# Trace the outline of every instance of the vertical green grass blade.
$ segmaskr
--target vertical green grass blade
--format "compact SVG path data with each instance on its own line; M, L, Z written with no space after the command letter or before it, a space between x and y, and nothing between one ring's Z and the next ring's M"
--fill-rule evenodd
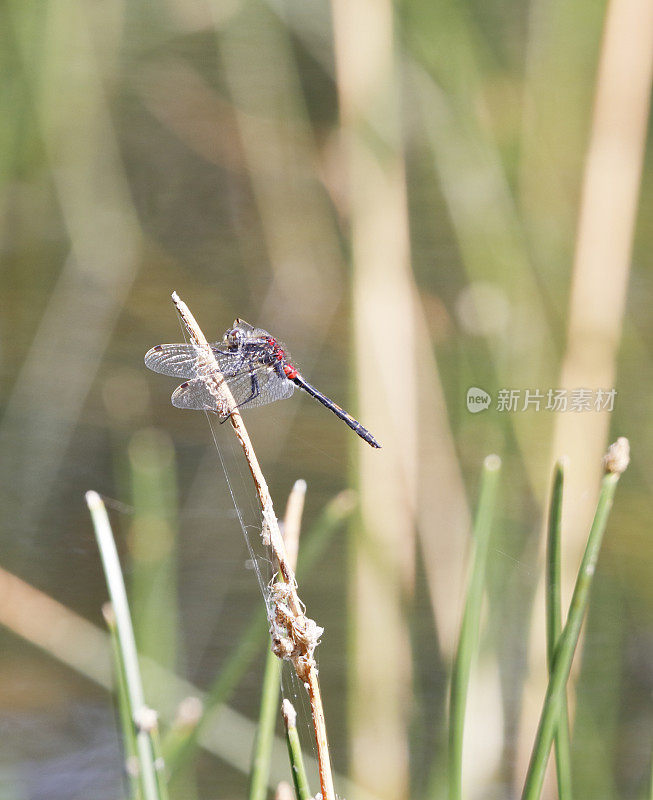
M176 498L176 482L174 448L169 437L161 431L146 429L135 433L130 442L128 450L134 510L134 516L129 535L132 574L130 590L131 608L135 636L139 652L172 671L176 668L177 631Z
M462 800L462 762L464 725L468 686L472 662L478 649L478 636L482 601L485 584L487 554L501 462L498 456L492 455L485 459L481 479L480 498L474 526L474 535L472 565L460 635L453 668L450 691L449 747L449 800Z
M305 769L299 736L296 726L296 712L289 700L284 699L282 705L282 714L286 731L286 735L293 782L295 790L296 800L310 800L311 794Z
M130 708L126 681L123 664L120 654L120 649L115 616L111 603L105 603L102 610L105 621L110 634L115 676L117 702L122 733L125 762L125 767L129 785L129 794L130 800L142 800L138 775L134 767L137 762L137 749L135 728L130 713Z
M126 683L126 695L129 706L129 717L136 725L136 719L140 717L145 709L144 697L134 637L125 588L114 540L107 513L100 496L96 492L88 491L85 497L91 514L109 593L115 616L119 652ZM135 736L143 800L162 800L157 785L152 747L149 733L138 725Z
M265 666L258 726L253 756L250 783L249 800L264 800L267 796L267 788L269 776L276 717L278 713L282 662L269 648L267 655Z
M169 795L168 790L167 779L162 749L161 739L158 725L158 721L152 728L150 732L150 736L154 760L155 773L158 791L160 800L168 800Z
M608 451L603 463L607 472L602 480L597 507L578 574L566 623L559 637L553 658L553 664L521 800L537 800L540 796L550 750L560 717L567 683L584 616L589 602L589 593L599 554L603 536L619 478L628 463L628 444L626 439L619 439Z
M548 669L551 676L555 650L562 627L561 590L561 522L564 478L564 466L561 460L555 467L549 514L547 553L546 592L546 620ZM561 712L555 736L555 750L558 791L559 800L570 800L572 796L570 741L566 691L565 686L561 703Z

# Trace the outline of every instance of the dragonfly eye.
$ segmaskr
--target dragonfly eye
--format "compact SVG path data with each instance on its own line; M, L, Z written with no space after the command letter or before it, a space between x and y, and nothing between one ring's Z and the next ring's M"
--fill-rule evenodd
M244 339L244 335L240 329L236 328L228 330L225 334L225 341L229 344L236 346L240 346Z

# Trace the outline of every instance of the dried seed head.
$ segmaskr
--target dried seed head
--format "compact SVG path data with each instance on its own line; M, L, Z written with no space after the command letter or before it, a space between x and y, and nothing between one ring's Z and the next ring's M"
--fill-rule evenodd
M294 707L290 701L285 697L282 703L282 713L286 727L290 729L296 727L296 720L297 716L296 711Z
M179 703L176 714L175 723L178 726L192 729L196 726L200 719L204 709L203 703L198 697L192 696L188 696Z
M140 731L149 732L156 730L158 723L158 716L155 710L145 705L142 706L134 712L134 721L137 727Z
M610 445L603 459L603 468L606 473L621 475L628 466L630 459L630 451L629 442L626 437L619 437L616 442Z

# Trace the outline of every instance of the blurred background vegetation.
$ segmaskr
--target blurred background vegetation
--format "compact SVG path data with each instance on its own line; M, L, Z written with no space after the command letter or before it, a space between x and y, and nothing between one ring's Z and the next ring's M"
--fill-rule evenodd
M653 716L653 550L650 537L653 474L652 151L647 147L653 24L651 0L511 0L331 0L7 0L0 7L0 140L2 283L0 490L2 499L0 697L0 798L118 798L124 794L117 720L107 684L111 664L100 610L107 594L83 497L90 487L107 496L130 589L141 651L186 682L179 693L207 689L221 669L261 599L204 415L181 413L169 404L172 381L146 373L141 357L153 344L182 338L169 296L176 289L213 340L239 315L284 339L306 377L361 419L384 446L374 452L320 406L302 396L244 414L281 517L288 491L297 477L308 481L304 528L311 529L329 501L346 487L357 490L357 507L306 579L303 597L325 632L319 655L332 756L349 798L443 797L447 676L461 613L470 529L483 457L494 451L503 459L500 495L488 561L489 579L480 655L473 673L466 737L466 797L511 798L521 784L543 694L542 527L553 459L570 456L563 534L567 598L596 497L601 453L618 434L631 437L634 462L622 482L599 564L583 647L576 660L572 748L577 797L595 800L647 796ZM228 731L204 744L175 797L244 797L265 642L229 701ZM617 388L613 412L488 411L471 415L464 400L473 385L496 397L499 389ZM226 426L216 432L232 478L239 471ZM169 683L151 678L152 704L175 704ZM256 502L243 486L243 505Z

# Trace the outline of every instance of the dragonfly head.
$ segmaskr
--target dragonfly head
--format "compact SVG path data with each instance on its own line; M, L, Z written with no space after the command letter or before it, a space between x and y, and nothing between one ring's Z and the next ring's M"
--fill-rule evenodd
M224 335L223 340L225 343L232 347L238 347L242 346L246 339L254 336L257 330L253 326L242 319L236 318L233 323L232 328L228 329Z
M234 327L226 331L224 335L223 340L229 345L235 347L240 347L243 343L245 339L245 334L239 327L235 326Z

